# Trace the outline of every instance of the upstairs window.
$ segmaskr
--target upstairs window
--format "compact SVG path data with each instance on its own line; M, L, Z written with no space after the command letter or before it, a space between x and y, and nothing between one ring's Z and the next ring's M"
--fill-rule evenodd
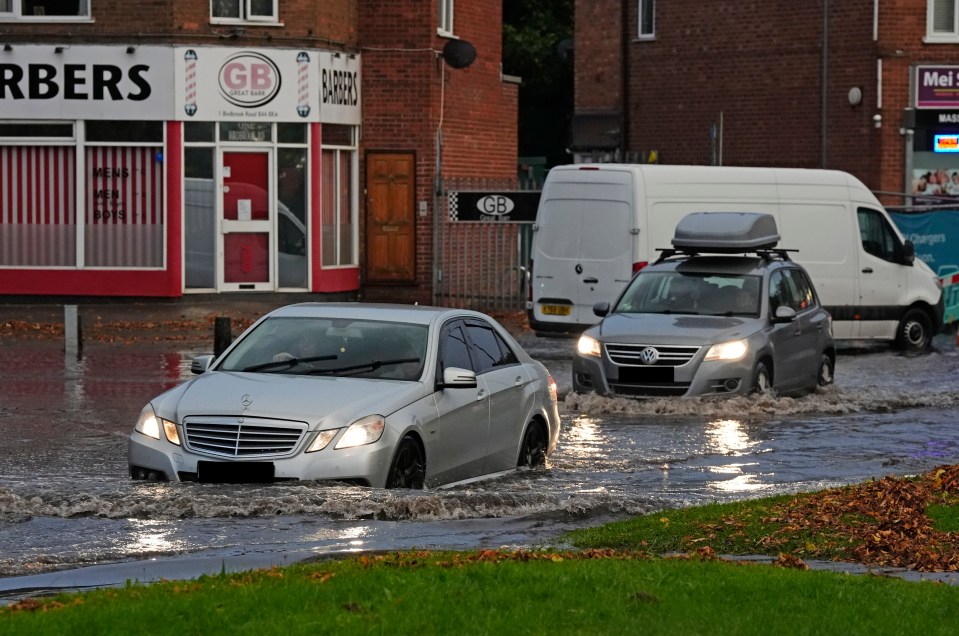
M0 0L0 19L7 18L62 20L70 18L90 18L89 0Z
M438 31L439 33L448 35L453 33L454 0L438 0L438 12L439 16Z
M926 41L956 42L959 38L959 25L957 21L956 0L928 0L927 13L927 34Z
M277 0L211 0L211 20L215 22L278 22L278 13Z
M638 0L638 37L641 39L651 39L655 37L655 0Z

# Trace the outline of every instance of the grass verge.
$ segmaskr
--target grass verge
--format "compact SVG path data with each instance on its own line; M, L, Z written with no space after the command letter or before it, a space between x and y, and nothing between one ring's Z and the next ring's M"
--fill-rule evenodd
M239 574L202 577L197 580L103 590L42 601L29 601L0 611L0 634L62 635L77 634L309 634L322 633L353 634L387 633L406 634L756 634L833 633L854 634L951 633L959 600L959 588L876 577L853 576L696 559L664 559L613 551L508 553L488 552L446 554L408 553L330 561Z

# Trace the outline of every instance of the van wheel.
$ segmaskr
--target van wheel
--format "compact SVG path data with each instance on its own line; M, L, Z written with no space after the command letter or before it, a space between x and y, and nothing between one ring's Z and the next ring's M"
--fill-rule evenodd
M761 360L756 366L753 375L752 393L763 395L771 395L773 392L773 386L772 375L766 363Z
M832 384L834 381L834 361L828 354L824 353L821 356L818 374L818 386L826 386Z
M926 350L931 346L932 332L931 322L926 312L919 309L909 309L899 323L896 342L898 349L915 352Z

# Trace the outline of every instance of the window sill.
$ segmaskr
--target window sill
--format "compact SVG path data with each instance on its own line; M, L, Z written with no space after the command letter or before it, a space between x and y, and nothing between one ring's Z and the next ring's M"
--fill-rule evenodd
M934 35L928 35L923 38L923 42L926 44L955 44L959 43L959 34L938 34Z
M82 23L87 23L92 24L96 22L93 18L82 16L75 17L67 16L26 16L22 17L12 16L0 16L0 23L5 23L9 24L18 23L69 23L73 24Z
M444 38L457 40L460 39L458 36L451 32L445 30L441 28L437 28L437 36Z
M249 20L222 18L210 18L210 24L215 25L245 26L248 27L284 27L286 23L275 21L265 21Z

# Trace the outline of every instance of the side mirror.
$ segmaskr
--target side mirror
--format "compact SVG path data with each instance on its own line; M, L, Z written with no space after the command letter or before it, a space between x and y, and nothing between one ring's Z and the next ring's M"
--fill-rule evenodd
M781 305L776 308L773 319L773 322L778 323L790 322L794 320L796 316L796 312L793 308L786 305Z
M206 372L209 368L214 359L214 355L202 355L196 357L192 360L190 369L193 374L201 374Z
M593 305L593 312L596 316L600 317L604 317L609 314L610 308L610 302L598 302Z
M915 250L913 242L907 238L903 243L902 260L902 264L912 266L915 260Z
M455 367L445 368L443 375L443 380L441 388L477 388L477 383L476 375L474 371Z

